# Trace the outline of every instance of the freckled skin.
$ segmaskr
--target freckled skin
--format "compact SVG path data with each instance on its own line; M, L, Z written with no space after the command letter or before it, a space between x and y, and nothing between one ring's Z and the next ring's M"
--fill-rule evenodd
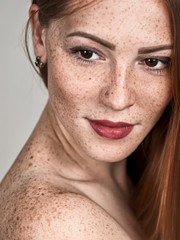
M104 0L96 4L63 19L53 21L47 29L43 29L41 36L34 34L34 50L36 56L41 56L41 61L48 63L48 81L49 101L35 129L10 170L0 185L0 239L5 240L55 239L60 240L88 240L92 239L97 240L132 240L146 239L143 234L128 204L132 186L126 172L126 159L139 145L157 122L163 113L171 97L171 85L168 68L161 62L157 69L163 68L163 71L153 69L142 63L144 58L171 57L171 50L166 50L140 55L138 52L140 48L147 48L155 46L172 44L168 15L162 1L156 0L139 0L135 1L127 0ZM95 133L86 119L105 119L117 122L124 122L135 124L134 128L128 136L118 140L114 140L101 137ZM84 31L114 44L115 49L111 50L92 40L80 36L67 37L67 35L76 31ZM72 52L71 49L78 46L86 47L96 50L90 62L83 62L79 52ZM34 17L34 30L38 30L38 19ZM31 11L37 10L37 6L33 5Z

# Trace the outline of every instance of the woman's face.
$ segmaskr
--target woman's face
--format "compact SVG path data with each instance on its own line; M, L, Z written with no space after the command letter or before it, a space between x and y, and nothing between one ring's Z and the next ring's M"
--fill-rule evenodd
M98 160L113 162L126 158L137 148L159 119L171 98L169 69L172 46L170 27L167 11L161 0L103 0L76 13L63 19L52 22L46 32L46 46L48 66L48 86L51 104L58 120L59 126L67 139L74 147L80 149L88 156Z

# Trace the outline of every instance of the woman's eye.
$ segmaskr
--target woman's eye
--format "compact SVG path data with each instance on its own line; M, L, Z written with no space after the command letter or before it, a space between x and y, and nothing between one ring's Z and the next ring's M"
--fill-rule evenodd
M159 68L159 70L167 68L170 64L170 58L159 59L155 58L147 58L144 60L144 64L149 67L149 68L158 70Z
M90 50L80 50L79 53L80 56L85 59L90 60L95 60L99 58L98 54Z
M154 67L158 65L159 60L151 58L147 58L149 59L145 59L145 64L150 67Z
M78 59L76 60L83 61L83 63L93 63L95 59L96 60L105 60L103 56L102 58L102 54L100 54L95 50L90 49L86 49L82 47L77 47L70 49L71 50L71 54L72 54Z
M171 59L170 57L158 56L160 57L156 57L144 58L139 61L139 64L143 66L144 68L145 66L145 70L146 70L153 74L160 75L166 74L169 70L171 65Z

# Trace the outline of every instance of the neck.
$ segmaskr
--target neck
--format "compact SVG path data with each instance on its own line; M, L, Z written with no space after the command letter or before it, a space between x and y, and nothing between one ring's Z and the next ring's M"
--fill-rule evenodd
M52 160L56 167L56 170L59 171L60 176L69 180L81 182L90 182L100 184L106 186L110 188L114 185L118 186L122 191L127 193L128 189L126 169L126 160L119 161L114 163L108 162L98 161L88 156L84 153L67 133L61 123L57 119L53 110L50 103L48 103L41 118L39 123L41 127L36 129L41 131L37 134L48 133L45 136L46 142L48 145L53 146L53 156L49 156L54 159ZM41 129L44 128L44 131Z

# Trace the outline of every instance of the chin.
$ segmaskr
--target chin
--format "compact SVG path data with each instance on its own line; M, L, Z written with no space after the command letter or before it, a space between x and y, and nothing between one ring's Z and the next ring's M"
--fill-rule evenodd
M81 147L81 148L86 155L91 158L98 161L111 162L109 163L116 162L117 162L125 159L134 152L137 148L141 142L139 142L139 144L137 142L133 143L127 139L128 140L111 140L110 142L106 140L93 142L93 141L82 144L82 142L80 143Z

